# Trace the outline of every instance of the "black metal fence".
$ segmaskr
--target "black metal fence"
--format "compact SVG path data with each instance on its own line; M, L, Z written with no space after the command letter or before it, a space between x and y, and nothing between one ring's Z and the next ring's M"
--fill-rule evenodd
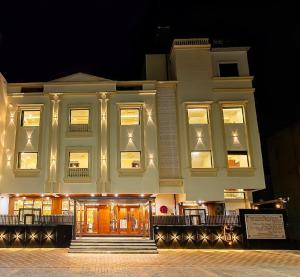
M210 215L206 215L206 216L201 219L203 220L200 220L199 225L205 225L209 226L220 225L240 225L239 215L216 215L214 216ZM178 216L176 215L168 215L166 216L153 216L153 225L184 225L189 226L194 225L190 215L183 216L183 215Z
M28 225L73 225L73 216L71 215L41 215L43 216L34 215L31 220L30 223L27 222ZM25 224L24 222L19 220L19 216L17 215L0 215L0 225L21 225Z

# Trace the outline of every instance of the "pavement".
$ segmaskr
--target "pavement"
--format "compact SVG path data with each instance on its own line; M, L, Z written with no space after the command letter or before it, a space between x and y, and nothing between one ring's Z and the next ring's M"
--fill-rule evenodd
M226 276L264 276L280 277L287 276L300 276L300 251L268 250L159 250L159 254L69 254L66 249L26 249L0 249L0 277L13 276L28 276L32 277L37 276L53 276L57 277L72 276L82 276L86 277L93 276L142 277L158 277L162 276L166 277L205 276L213 277Z

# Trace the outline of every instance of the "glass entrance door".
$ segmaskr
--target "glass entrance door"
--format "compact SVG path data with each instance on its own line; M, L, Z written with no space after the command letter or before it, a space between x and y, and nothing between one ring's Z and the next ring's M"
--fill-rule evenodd
M87 234L93 234L98 233L98 207L86 207L85 211L86 221L85 219L86 226L85 230Z
M127 235L134 234L139 234L141 229L140 226L140 207L133 207L127 206L125 207L118 207L118 225L119 233L122 234L129 234Z
M118 235L149 236L149 222L148 205L141 204L137 205L118 204L114 203L104 205L100 203L97 205L91 205L83 203L76 206L77 233L81 235L89 235L93 236L100 235Z

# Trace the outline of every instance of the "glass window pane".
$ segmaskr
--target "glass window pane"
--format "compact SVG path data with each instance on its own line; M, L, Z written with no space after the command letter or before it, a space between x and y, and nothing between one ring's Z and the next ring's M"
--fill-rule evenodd
M228 154L228 167L231 168L238 168L249 167L248 159L248 155L246 154Z
M42 207L42 201L40 200L35 200L34 203L34 208L36 208L41 209Z
M194 109L188 109L188 118L189 124L208 124L208 113L207 108L196 108Z
M19 168L22 169L36 169L37 167L37 152L21 152L23 153L19 153Z
M21 125L26 127L29 126L39 126L40 124L40 110L23 110L22 112L22 116Z
M69 167L72 168L88 168L89 159L89 155L88 152L84 152L80 153L70 152L69 155Z
M140 152L121 152L121 168L140 168Z
M212 166L211 152L209 151L203 151L199 152L191 152L191 158L192 168L211 168Z
M70 111L70 123L71 125L84 124L86 125L89 124L89 110L87 109L74 109Z
M243 108L241 107L237 107L235 108L223 108L223 111L224 123L244 123Z
M224 198L227 199L244 199L245 197L244 192L224 192Z
M14 210L18 211L20 208L23 208L23 200L18 199L20 200L15 200L14 205Z
M69 200L68 199L64 199L63 201L62 199L62 210L64 211L69 210Z
M139 109L121 109L121 125L139 125Z

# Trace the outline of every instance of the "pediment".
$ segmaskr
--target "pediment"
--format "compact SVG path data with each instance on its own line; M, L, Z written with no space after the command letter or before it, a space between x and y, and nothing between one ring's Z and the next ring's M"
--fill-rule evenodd
M76 73L69 75L56 79L49 81L50 82L100 82L111 81L111 80L97 76L80 72L78 73Z

